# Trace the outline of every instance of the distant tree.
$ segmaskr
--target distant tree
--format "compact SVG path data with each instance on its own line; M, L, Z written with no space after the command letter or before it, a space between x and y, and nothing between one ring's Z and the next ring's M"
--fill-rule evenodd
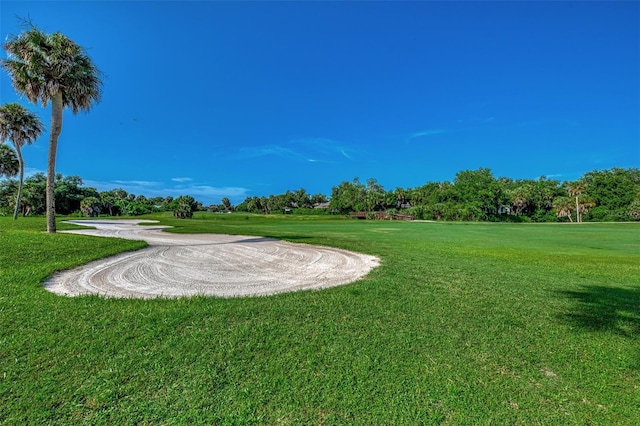
M231 203L228 197L223 197L221 201L223 207L225 211L230 211L231 209Z
M439 220L446 216L449 209L449 207L444 203L434 203L432 207L432 214L434 219Z
M10 179L6 179L0 180L0 215L4 216L12 213L14 208L13 204L15 201L15 195L17 191L18 183L16 179ZM0 168L2 161L1 155L2 148L4 145L0 143ZM17 164L17 158L16 161Z
M56 212L60 214L69 214L75 212L80 211L80 204L83 198L91 196L94 197L99 198L100 196L97 190L93 188L84 187L83 184L82 178L78 176L64 176L61 174L57 174L55 182L55 198Z
M44 173L37 173L26 179L23 197L24 210L23 215L27 217L30 213L37 214L42 214L46 212L46 185L47 179Z
M8 58L2 60L1 65L10 74L13 86L19 94L24 95L32 103L46 105L51 101L52 109L47 176L47 232L56 233L55 212L55 166L58 138L62 129L63 108L69 107L75 115L79 110L88 111L94 103L99 101L101 94L101 74L83 48L61 33L46 34L31 24L27 30L16 36L12 36L3 44Z
M627 209L627 214L635 220L637 221L640 220L640 193L638 198L631 202Z
M41 135L43 128L43 124L35 114L30 112L20 105L16 103L9 103L0 107L0 142L9 140L13 143L19 164L19 182L13 219L17 220L24 181L24 162L21 150L26 143L30 145Z
M409 196L410 191L400 187L397 187L393 193L395 200L395 208L400 209L410 207Z
M354 211L362 211L366 210L367 206L365 199L366 197L366 190L364 185L360 181L358 177L355 177L352 182L344 181L337 186L333 187L330 199L330 207L335 210L341 213L348 213Z
M556 197L553 201L553 208L556 213L558 217L568 217L571 223L573 221L571 212L573 207L573 202L571 198L567 197L561 197Z
M596 171L592 171L585 174L582 179L586 184L585 194L591 197L598 207L589 212L589 217L598 220L628 220L634 216L629 213L634 210L631 207L640 191L640 170L636 168L625 169L619 168L615 168L608 170Z
M560 186L560 182L552 179L548 179L544 176L541 176L537 181L533 181L532 186L532 200L535 210L547 210L552 209L553 199L557 196L563 195Z
M511 214L528 216L536 220L543 220L548 212L553 211L553 201L555 197L563 195L563 191L559 186L559 182L555 180L550 180L543 176L536 180L531 179L511 181L505 178L501 178L498 180L504 182L505 192L507 199L506 203L511 205Z
M367 184L365 188L365 196L364 198L366 211L381 211L386 209L386 193L382 185L379 184L375 178L370 178L367 180Z
M144 214L152 213L153 210L146 204L135 201L123 200L119 200L116 202L116 206L122 214L129 216L136 216Z
M164 200L164 198L159 196L155 196L157 197L152 197L147 199L148 204L156 209L158 209L163 210Z
M310 198L310 202L312 206L323 203L327 203L328 201L327 197L324 194L318 193L313 195Z
M234 211L239 212L248 212L248 204L251 199L250 197L245 197L245 200L244 200L240 203L234 206Z
M293 203L295 203L294 207L303 208L308 208L312 206L309 195L303 187L299 189L294 191L293 194Z
M181 218L190 218L193 216L193 212L197 210L197 202L192 196L184 195L180 196L174 200L174 217Z
M439 183L435 182L431 182L416 188L408 190L407 200L414 206L423 205L431 205L433 204L447 201L449 197L448 192L452 185L448 182Z
M581 223L583 220L583 216L592 208L596 206L595 200L586 194L582 194L578 196L578 212Z
M265 202L262 203L266 208L264 212L268 214L274 211L281 212L289 205L285 201L285 197L282 195L278 196L272 195L267 196L269 197L265 197Z
M128 192L121 188L117 188L112 190L117 199L123 200L128 198Z
M260 199L260 205L262 209L262 212L266 214L270 213L271 209L270 211L269 199L267 197L263 196L261 196Z
M579 198L584 192L586 188L585 181L580 181L569 182L566 184L566 188L569 195L575 198L576 223L581 223L581 210L580 205Z
M533 197L531 184L526 183L519 183L512 188L507 190L507 194L510 199L511 212L516 215L524 215L530 213L533 207Z
M465 170L456 174L453 193L455 198L455 202L469 205L466 207L461 207L465 213L460 216L475 215L479 209L485 217L489 214L495 214L499 211L501 206L508 203L508 198L500 181L495 179L490 169L485 168L481 168L476 170Z
M118 200L115 190L110 190L108 191L104 191L100 192L100 200L102 204L103 208L107 209L109 211L109 215L112 216L114 215L113 211L117 200Z
M16 152L10 147L4 143L0 143L0 176L12 177L17 175L20 170L20 164Z
M260 199L256 196L252 196L254 197L247 197L247 198L244 202L245 205L246 203L247 211L249 212L256 213L262 210L262 205L261 207Z
M81 211L89 217L94 217L99 215L102 209L102 204L100 200L96 197L87 197L83 198L80 205Z

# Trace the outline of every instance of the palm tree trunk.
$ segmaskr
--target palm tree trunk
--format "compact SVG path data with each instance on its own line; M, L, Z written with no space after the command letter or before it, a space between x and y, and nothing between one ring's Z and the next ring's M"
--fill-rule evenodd
M579 223L580 223L580 213L579 208L578 197L577 194L575 198L576 204L576 222Z
M46 194L47 228L47 232L52 233L56 233L55 210L55 166L58 138L61 132L62 126L62 114L63 104L62 93L58 91L52 98L52 116L51 123L49 147L47 171Z
M21 148L16 144L15 146L17 155L19 162L19 183L17 196L16 203L14 211L13 220L17 220L18 214L20 208L21 194L23 188L24 176L24 165L23 158L21 152Z

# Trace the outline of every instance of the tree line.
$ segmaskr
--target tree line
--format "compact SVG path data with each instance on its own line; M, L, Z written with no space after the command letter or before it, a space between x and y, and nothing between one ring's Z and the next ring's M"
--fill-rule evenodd
M120 188L99 192L94 188L84 186L82 179L78 176L64 176L58 173L55 178L55 202L56 214L65 215L81 215L90 217L103 216L133 216L164 211L172 211L176 217L191 217L194 211L206 210L202 203L195 200L192 196L182 195L176 198L171 196L161 197L147 197L143 195L136 195ZM35 215L43 215L46 211L46 177L44 173L37 173L25 179L21 198L18 210L22 216ZM8 215L16 209L16 195L19 184L17 180L8 178L0 181L0 215Z
M572 222L593 221L631 221L640 220L640 171L636 168L615 168L608 170L587 172L577 181L562 182L544 177L537 179L514 179L506 177L494 177L490 169L482 168L475 170L465 170L457 173L453 182L431 182L415 188L398 188L387 191L374 177L363 183L358 178L335 185L328 199L321 194L309 196L304 189L266 197L247 197L235 210L262 213L270 213L288 211L309 213L306 209L313 208L320 213L347 214L355 212L385 212L389 215L400 213L424 220L545 222L568 221Z
M357 178L333 186L330 198L322 194L310 194L303 188L276 195L249 197L234 207L226 196L219 204L206 206L189 195L158 197L131 194L121 188L100 192L93 188L84 186L81 177L57 174L55 178L55 205L57 214L66 215L74 214L90 216L133 216L163 211L172 211L176 217L188 218L196 211L232 212L247 212L267 214L347 214L355 212L384 212L389 215L400 213L412 216L416 219L458 221L568 222L597 221L640 221L640 170L617 168L585 173L579 180L563 182L543 177L536 179L514 179L494 176L489 168L457 172L454 181L430 182L418 187L387 190L373 178L363 183ZM25 179L18 210L22 216L44 214L46 210L46 175L38 173ZM15 211L19 181L11 178L0 180L0 215L9 215ZM8 145L0 145L0 174L17 173L17 165L3 159L3 152L10 152Z
M295 211L298 213L320 206L322 208L328 201L327 197L323 194L318 194L310 195L303 187L294 191L288 190L282 194L257 197L259 196L248 197L241 203L234 207L234 210L240 212L247 212L271 214L272 213L291 213ZM324 210L320 210L315 213L324 213Z

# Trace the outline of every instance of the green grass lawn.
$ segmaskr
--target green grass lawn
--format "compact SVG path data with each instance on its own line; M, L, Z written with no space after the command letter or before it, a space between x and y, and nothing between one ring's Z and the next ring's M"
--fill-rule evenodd
M139 248L143 243L75 235L46 235L44 218L0 219L0 423L13 424L407 424L562 424L637 425L640 421L640 224L485 224L355 221L330 218L198 214L192 221L157 215L176 232L211 232L270 236L297 242L334 246L377 255L383 264L360 282L336 288L258 298L230 299L120 300L95 297L67 298L48 293L39 285L50 273L117 252Z

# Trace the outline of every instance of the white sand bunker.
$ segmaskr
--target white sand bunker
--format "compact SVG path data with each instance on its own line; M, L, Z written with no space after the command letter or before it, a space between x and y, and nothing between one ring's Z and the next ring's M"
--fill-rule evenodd
M66 231L71 233L142 240L150 244L147 248L92 262L76 269L56 273L44 283L45 289L58 294L72 296L96 294L108 297L150 298L163 297L185 297L199 295L226 297L267 295L309 289L321 289L345 284L358 280L380 263L376 257L333 248L285 242L269 238L212 234L175 234L162 232L163 226L140 226L138 220L83 220L70 223L91 226L97 229Z

